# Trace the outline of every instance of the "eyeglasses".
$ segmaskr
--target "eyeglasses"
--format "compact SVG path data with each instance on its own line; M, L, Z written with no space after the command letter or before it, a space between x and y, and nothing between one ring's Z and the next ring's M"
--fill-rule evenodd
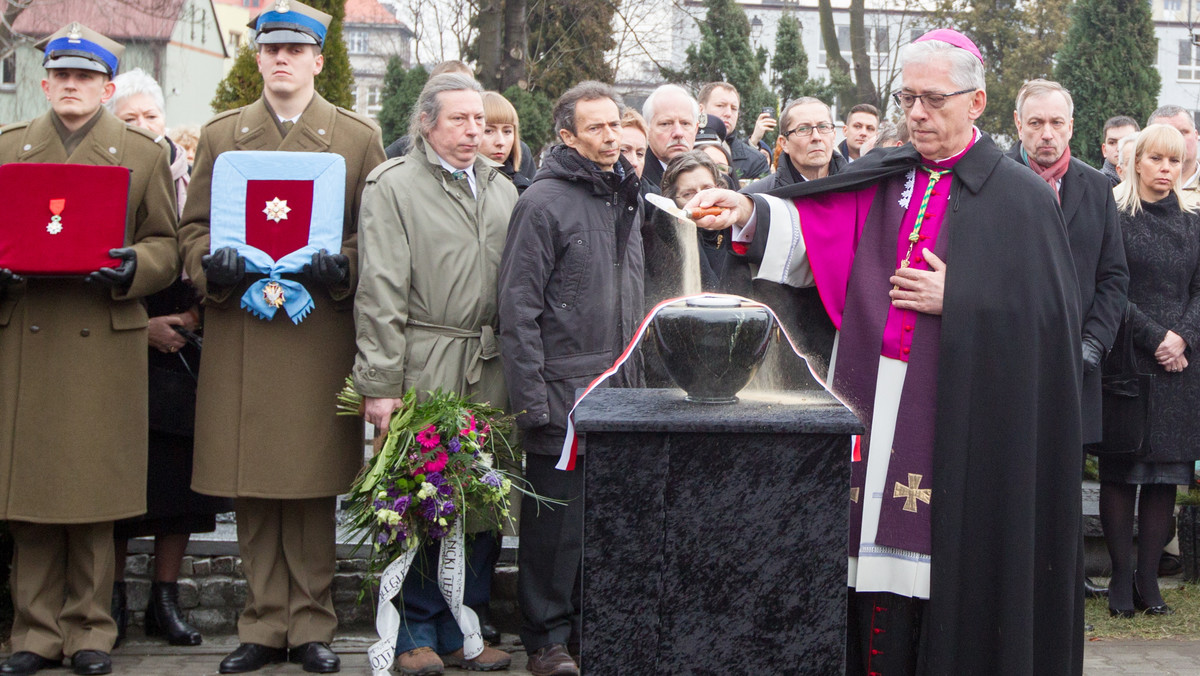
M798 126L789 131L783 132L785 138L794 134L800 137L807 137L812 135L814 131L823 134L830 134L834 132L835 126L829 123L820 123L814 126L806 125Z
M931 109L939 109L943 107L949 97L976 91L977 88L970 88L946 94L934 93L928 93L919 95L902 92L894 92L892 95L897 104L901 106L905 109L911 109L916 101L920 99L925 107Z

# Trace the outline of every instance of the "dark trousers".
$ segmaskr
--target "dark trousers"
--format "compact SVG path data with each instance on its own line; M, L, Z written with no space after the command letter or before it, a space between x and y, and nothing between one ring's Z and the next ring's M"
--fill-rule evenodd
M432 648L440 654L452 653L463 646L463 635L439 588L437 574L441 543L437 540L425 543L415 558L402 586L401 596L403 600L402 623L398 633L396 653L400 654L423 646ZM473 607L487 604L490 597L493 551L499 549L498 537L489 532L466 537L468 553L463 600L464 605Z
M544 497L565 501L566 504L540 504L530 496L523 497L520 525L518 596L522 617L521 638L527 652L531 654L548 645L578 641L580 622L580 577L583 549L583 475L586 458L579 456L574 471L561 471L554 468L558 455L526 454L526 478L533 492Z
M928 638L928 601L884 592L856 592L852 587L849 591L847 627L847 676L912 676L925 671L922 667L922 647Z

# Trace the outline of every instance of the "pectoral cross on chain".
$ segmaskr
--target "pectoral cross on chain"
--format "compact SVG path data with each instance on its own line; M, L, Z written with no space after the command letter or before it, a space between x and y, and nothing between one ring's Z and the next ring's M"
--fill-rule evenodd
M905 498L905 503L902 508L905 511L916 513L918 510L917 502L919 501L929 504L931 499L931 489L925 488L926 489L919 488L921 482L923 478L920 474L908 473L908 486L897 482L895 484L893 498Z

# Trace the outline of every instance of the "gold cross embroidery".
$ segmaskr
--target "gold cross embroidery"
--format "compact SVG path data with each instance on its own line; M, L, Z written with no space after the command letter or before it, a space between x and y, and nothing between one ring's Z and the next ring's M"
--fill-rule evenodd
M859 500L860 488L855 487L850 489L850 498L852 502L857 503Z
M918 511L917 500L929 504L931 499L931 489L927 488L923 489L919 487L923 477L919 474L908 473L908 486L906 486L896 481L893 496L895 498L905 498L905 503L902 508L905 511L916 513Z

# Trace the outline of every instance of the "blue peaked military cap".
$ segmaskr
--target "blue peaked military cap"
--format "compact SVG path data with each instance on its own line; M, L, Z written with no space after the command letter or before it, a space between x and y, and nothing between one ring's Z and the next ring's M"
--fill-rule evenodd
M120 58L123 54L124 47L115 42L77 22L73 22L35 44L36 48L44 51L43 66L48 69L65 68L72 68L102 72L111 78L116 74Z
M322 48L332 17L330 15L293 0L276 0L272 8L262 13L247 25L256 31L256 43L261 44L314 44Z

